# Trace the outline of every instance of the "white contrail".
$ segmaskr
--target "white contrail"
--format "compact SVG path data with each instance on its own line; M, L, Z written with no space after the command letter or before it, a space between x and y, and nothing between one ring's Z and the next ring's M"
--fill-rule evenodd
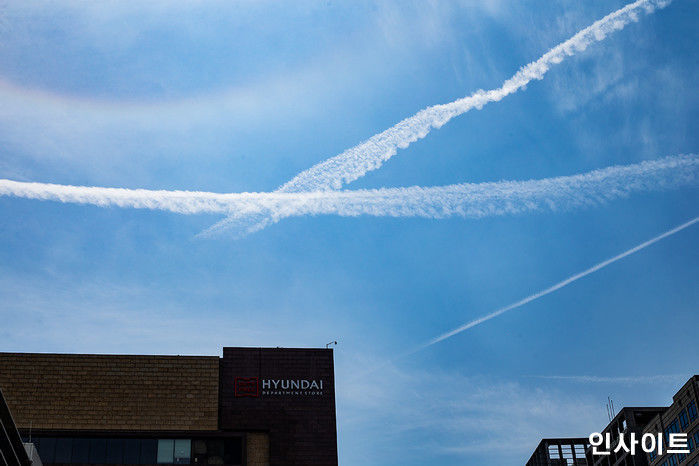
M699 156L692 154L672 156L625 166L614 166L577 175L526 181L508 181L474 184L461 184L429 188L417 187L346 191L325 191L294 193L233 193L227 194L186 191L156 191L152 190L73 186L0 180L0 195L94 205L165 210L183 214L224 213L234 217L263 214L274 221L288 217L305 215L374 216L440 218L451 217L477 218L546 210L558 211L598 204L635 193L695 186L699 183Z
M475 108L480 109L489 102L495 102L523 88L533 80L541 80L552 65L560 63L567 57L585 50L589 44L604 40L608 34L624 28L627 24L637 21L640 13L644 11L649 14L658 8L665 8L671 0L638 0L613 12L577 33L569 39L551 49L537 60L524 66L500 87L489 91L479 90L471 95L446 104L431 106L357 145L300 173L279 188L277 192L306 192L322 190L340 189L343 185L362 177L368 172L377 169L400 150L425 137L433 128L439 128L455 117ZM243 228L245 234L257 231L272 223L270 219L257 215L241 223L241 219L224 219L206 230L201 234L209 235L222 232L236 225Z
M613 257L597 264L581 272L571 276L543 290L526 297L514 303L499 309L493 312L455 328L419 346L404 355L412 354L449 338L501 315L511 310L516 309L562 288L580 279L612 264L626 257L644 249L663 239L675 234L691 226L699 221L699 216L674 228Z

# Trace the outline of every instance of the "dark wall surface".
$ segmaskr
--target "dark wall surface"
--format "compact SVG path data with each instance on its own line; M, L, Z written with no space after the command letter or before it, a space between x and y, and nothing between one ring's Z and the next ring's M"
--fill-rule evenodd
M222 429L268 431L270 438L270 462L271 466L282 465L337 465L337 437L335 407L333 355L332 349L246 348L224 348L220 374L220 425Z

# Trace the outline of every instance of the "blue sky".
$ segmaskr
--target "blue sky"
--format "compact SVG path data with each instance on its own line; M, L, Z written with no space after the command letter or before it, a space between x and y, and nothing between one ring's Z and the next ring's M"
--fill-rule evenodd
M618 405L663 405L697 367L699 227L692 227L568 287L402 360L392 358L447 330L539 290L697 216L696 187L636 195L586 209L473 220L315 216L288 219L243 239L194 237L221 217L99 207L0 197L0 351L98 352L217 355L222 346L321 346L335 339L339 441L341 464L523 464L543 436L584 436L605 425L607 395ZM299 172L362 141L423 108L499 86L519 68L624 3L615 1L330 1L282 3L264 1L136 2L58 0L42 2L0 1L0 178L77 185L229 192L273 190ZM679 0L563 62L524 90L457 118L347 187L354 189L546 178L697 151L697 3ZM541 378L536 376L657 377L628 382Z

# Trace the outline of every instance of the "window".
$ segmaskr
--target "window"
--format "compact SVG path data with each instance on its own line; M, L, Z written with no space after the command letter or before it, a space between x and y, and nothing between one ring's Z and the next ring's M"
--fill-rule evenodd
M672 454L669 458L669 466L677 466L678 464L677 458L675 454Z
M682 430L686 429L689 423L686 411L683 409L679 414L678 418L679 420L680 426Z
M123 464L124 439L111 439L107 441L106 459L106 463L111 464Z
M71 461L72 439L68 438L57 438L56 441L54 460L55 463L67 463Z
M158 439L157 463L173 463L174 459L174 439Z
M36 445L42 462L49 463L54 463L54 456L56 440L55 438L37 438L34 442Z
M222 459L224 455L224 446L222 440L210 440L206 442L208 454L209 464L220 464L224 461Z
M653 462L657 457L657 450L653 449L649 454L649 458L650 462Z
M191 456L191 440L187 439L160 439L158 442L157 463L189 464Z
M696 419L697 415L697 409L696 404L694 400L692 400L687 406L687 413L688 411L690 421L694 421Z
M34 437L32 441L35 445L44 464L54 463L71 464L99 464L112 465L125 464L129 465L176 464L192 464L192 441L188 439L121 439L93 438L56 438L50 437L38 438ZM210 455L216 458L203 464L223 464L225 443L225 457L232 460L226 464L238 465L242 463L242 438L236 437L229 439L210 439L200 441L210 446L209 451Z
M90 459L89 463L93 463L104 464L106 461L106 447L107 443L106 439L90 439L90 451L89 455Z
M141 440L140 464L151 464L156 463L158 446L158 441L154 439L150 439L146 440Z
M664 432L665 440L666 444L669 443L669 434L671 433L675 433L679 432L679 425L677 419L674 419L668 426L665 430Z
M140 460L141 441L137 439L124 439L124 464L142 464Z
M82 438L73 439L73 444L71 461L75 463L89 463L89 452L90 440Z
M242 459L243 455L242 442L242 437L232 437L224 439L199 439L192 441L192 463L197 464L215 464L238 465L243 464ZM555 445L551 445L549 450L550 454L558 458L558 447Z
M557 445L549 445L548 449L549 453L549 459L560 459L560 458Z
M191 456L191 441L187 439L176 439L174 445L174 463L179 464L189 464Z
M234 437L224 440L224 463L231 465L242 465L243 450L242 445L242 437ZM583 452L581 458L585 457Z
M563 458L567 460L573 458L572 448L571 445L563 445L561 446L562 454Z

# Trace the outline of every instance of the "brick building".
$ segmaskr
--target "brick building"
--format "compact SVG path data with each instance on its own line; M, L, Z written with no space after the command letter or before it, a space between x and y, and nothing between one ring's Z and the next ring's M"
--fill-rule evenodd
M139 464L215 464L232 466L293 465L337 465L337 438L335 412L333 354L331 349L223 348L223 358L204 356L85 355L20 353L0 353L0 385L21 434L37 446L43 463L48 465Z
M624 437L625 444L629 443L631 432L638 439L642 438L643 429L646 428L654 417L663 412L667 408L661 407L623 407L615 416L605 428L601 432L605 437L608 432L610 435L610 454L606 456L592 454L592 450L588 447L588 452L589 464L595 466L611 466L615 465L632 466L648 466L647 456L638 449L637 454L632 454L621 447L618 452L614 452L619 444L620 436Z
M699 466L699 417L698 413L699 397L699 375L695 375L674 395L672 405L651 419L642 433L656 434L662 431L666 447L663 454L651 453L648 457L649 464L653 466ZM689 454L683 453L667 453L668 438L670 433L686 433L688 442Z

